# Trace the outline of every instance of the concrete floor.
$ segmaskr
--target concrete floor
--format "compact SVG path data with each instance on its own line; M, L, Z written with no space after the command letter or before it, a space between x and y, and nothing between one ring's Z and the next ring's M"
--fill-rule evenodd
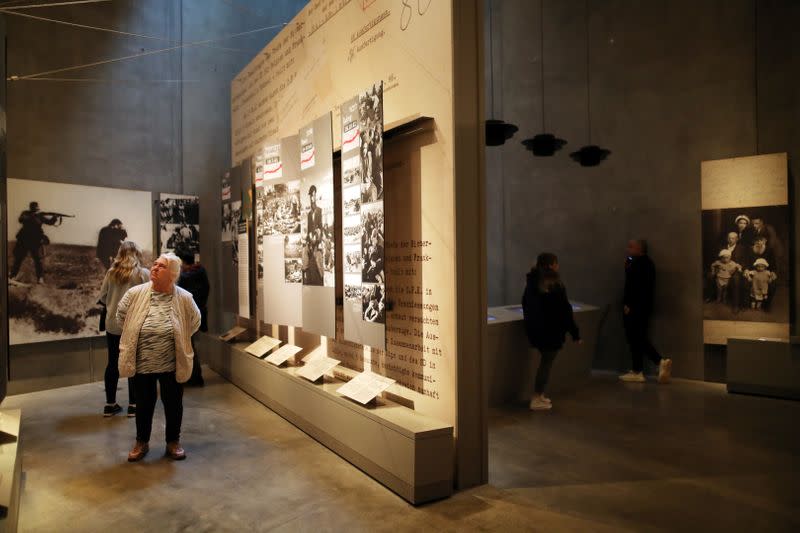
M20 531L273 531L633 531L662 530L795 531L800 528L798 478L798 403L727 395L721 387L680 382L667 387L621 385L601 377L579 392L557 397L554 412L540 414L514 407L491 411L490 460L491 484L460 493L447 500L414 508L227 382L207 371L207 387L186 390L183 440L189 460L177 463L162 458L163 414L157 412L151 452L142 464L129 464L124 460L134 436L134 421L120 417L102 419L103 385L98 383L9 397L2 406L23 408L24 485L20 516Z

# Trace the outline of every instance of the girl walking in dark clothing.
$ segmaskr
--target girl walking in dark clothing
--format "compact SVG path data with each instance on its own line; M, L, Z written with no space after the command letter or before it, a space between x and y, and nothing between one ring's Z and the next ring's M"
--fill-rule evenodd
M553 363L558 353L563 346L568 331L575 342L581 342L578 328L574 320L573 311L568 299L565 287L561 281L557 256L550 253L543 253L538 256L536 266L527 274L527 282L522 302L526 332L532 347L537 348L541 354L541 361L536 375L534 393L529 406L531 410L548 410L552 408L551 400L545 397L544 393Z

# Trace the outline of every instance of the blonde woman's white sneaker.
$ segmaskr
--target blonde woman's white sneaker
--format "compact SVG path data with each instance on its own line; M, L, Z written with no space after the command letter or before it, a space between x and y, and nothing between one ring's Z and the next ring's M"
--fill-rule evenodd
M624 382L644 383L646 380L642 372L636 372L630 371L625 374L619 376L619 379Z
M545 400L539 397L534 397L530 402L529 406L530 410L548 410L552 408L552 403Z

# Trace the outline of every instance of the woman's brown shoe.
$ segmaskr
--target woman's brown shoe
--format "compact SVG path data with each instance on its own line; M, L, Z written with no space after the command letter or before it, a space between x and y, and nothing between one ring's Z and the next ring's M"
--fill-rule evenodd
M136 462L144 458L149 451L149 447L148 443L136 441L135 445L128 455L128 462Z
M182 460L186 458L186 454L184 449L181 446L179 441L172 442L168 443L167 442L166 453L167 456L174 460Z

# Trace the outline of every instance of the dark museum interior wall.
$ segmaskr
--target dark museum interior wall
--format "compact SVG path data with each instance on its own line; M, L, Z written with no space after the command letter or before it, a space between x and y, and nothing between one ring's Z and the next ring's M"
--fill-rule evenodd
M17 81L8 83L8 177L201 195L201 261L208 267L212 285L210 308L214 310L219 295L219 214L217 208L220 176L230 165L230 80L279 31L279 27L223 41L181 48L136 59L51 74L53 78L88 78L94 81ZM290 20L306 3L301 0L271 1L268 6L256 0L217 1L197 0L119 0L105 3L26 10L28 14L157 37L162 40L127 37L8 15L8 74L20 76L150 51L281 24ZM100 380L105 366L105 340L100 338L16 346L10 348L10 393ZM212 329L224 328L223 317L210 315Z
M800 171L800 41L796 26L800 16L800 2L785 0L721 0L640 2L636 0L588 1L588 28L592 142L613 152L599 167L583 168L569 158L569 153L588 143L587 112L586 1L582 0L544 0L544 48L542 52L539 0L491 0L493 74L487 63L487 115L517 124L521 131L503 147L487 148L487 221L489 305L518 303L527 272L541 250L557 252L571 299L607 307L594 367L618 370L629 368L629 353L624 342L620 313L625 241L632 237L646 237L659 270L656 317L652 327L655 344L673 359L676 376L724 381L724 350L703 350L702 334L700 255L700 161L788 151L795 206L799 198L796 184ZM526 151L519 141L542 132L540 59L544 58L546 130L570 142L552 158L539 158ZM794 213L795 279L797 274L797 209ZM494 110L490 109L494 85Z

